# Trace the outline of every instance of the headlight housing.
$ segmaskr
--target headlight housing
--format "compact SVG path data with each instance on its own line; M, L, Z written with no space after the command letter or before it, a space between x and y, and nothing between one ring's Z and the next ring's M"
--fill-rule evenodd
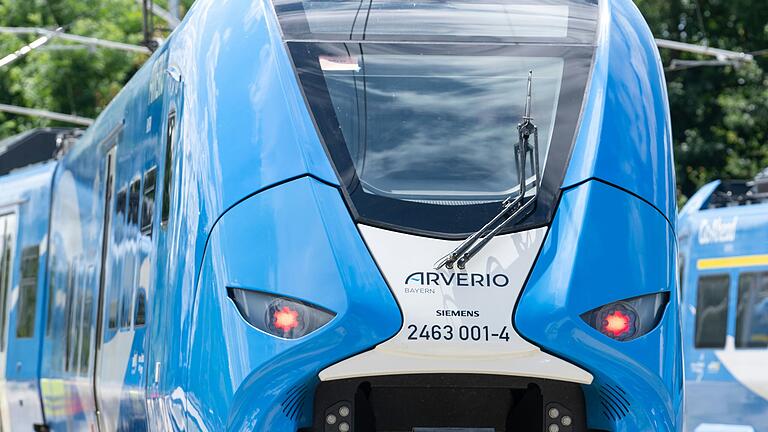
M669 300L669 292L663 292L626 299L608 304L582 314L581 318L592 327L612 339L623 342L629 341L645 335L658 325Z
M336 314L323 308L299 300L258 291L231 287L227 289L229 298L233 301L241 315L248 323L260 330L274 336L286 339L295 339L300 338L319 329L332 320Z

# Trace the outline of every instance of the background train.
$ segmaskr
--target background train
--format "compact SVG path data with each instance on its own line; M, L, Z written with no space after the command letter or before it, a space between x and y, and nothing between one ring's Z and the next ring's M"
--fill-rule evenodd
M676 264L674 171L664 76L652 35L632 1L579 0L448 2L249 0L199 0L182 23L78 141L57 161L19 168L0 179L0 211L3 234L0 412L4 430L197 431L442 431L672 431L681 428L683 383Z
M684 341L686 369L686 414L688 431L715 431L750 432L768 430L768 374L764 371L768 357L768 169L751 181L715 181L704 186L692 197L680 213L680 271L682 283Z

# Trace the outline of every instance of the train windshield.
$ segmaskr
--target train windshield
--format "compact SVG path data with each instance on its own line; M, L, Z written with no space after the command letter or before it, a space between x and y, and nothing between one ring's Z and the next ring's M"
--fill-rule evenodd
M526 224L544 224L554 204L580 111L594 48L594 16L587 13L590 3L551 2L540 7L508 2L371 2L360 10L360 2L332 1L276 2L276 8L307 102L357 218L368 223L449 236L471 233L499 211L500 201L520 191L515 159L517 127L524 113L529 70L533 73L532 112L539 136L539 157L545 180L551 170L555 178L542 182L536 211ZM360 14L369 22L358 31ZM578 11L576 18L569 16L571 9Z

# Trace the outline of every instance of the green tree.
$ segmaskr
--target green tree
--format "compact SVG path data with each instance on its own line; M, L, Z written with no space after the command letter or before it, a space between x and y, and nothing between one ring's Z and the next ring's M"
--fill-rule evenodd
M689 196L705 183L718 178L750 178L768 164L768 76L764 71L768 65L768 58L762 55L768 46L768 3L758 0L635 0L656 36L667 39L756 54L754 62L733 66L697 67L667 71L676 159L678 184L682 200ZM662 50L663 62L670 66L672 59L694 60L712 59L689 54Z
M71 43L54 39L44 47L33 52L0 70L0 103L37 108L95 118L113 98L148 57L144 54L98 48L54 49L61 46L75 47ZM15 27L39 27L54 29L60 26L68 33L139 45L143 41L142 13L140 4L134 0L0 0L0 26ZM44 119L0 113L0 138L34 127L57 125L62 123ZM0 34L0 57L13 52L40 36L34 35ZM191 6L192 0L182 1L182 13ZM155 25L160 28L164 23L156 17ZM155 1L156 4L167 7L167 1ZM160 30L158 36L165 36L168 32Z

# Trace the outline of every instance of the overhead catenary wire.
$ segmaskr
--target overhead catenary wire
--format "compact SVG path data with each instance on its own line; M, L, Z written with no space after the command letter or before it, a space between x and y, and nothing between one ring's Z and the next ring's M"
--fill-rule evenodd
M84 36L76 35L67 33L62 30L51 30L43 28L31 27L0 27L0 33L13 34L37 34L49 37L49 40L55 38L78 43L84 45L119 50L147 54L152 52L146 47L120 42L107 40Z
M26 55L30 52L42 46L50 41L54 37L62 31L62 27L60 27L50 34L45 35L39 38L8 55L0 59L0 67L3 67L9 64Z
M94 120L90 118L69 114L61 113L40 109L29 108L5 104L0 104L0 112L6 112L14 114L46 118L63 122L87 126L93 124Z

